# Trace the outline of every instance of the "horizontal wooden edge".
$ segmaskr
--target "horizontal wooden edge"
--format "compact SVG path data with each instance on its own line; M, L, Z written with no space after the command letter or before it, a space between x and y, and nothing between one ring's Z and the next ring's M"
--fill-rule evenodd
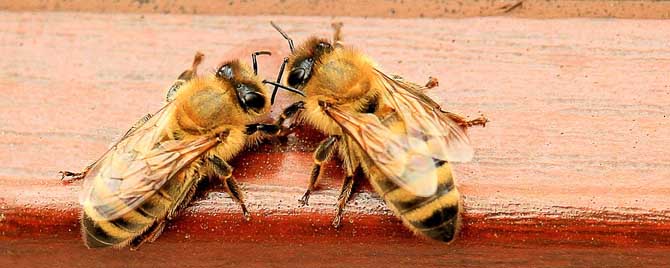
M314 195L313 203L306 207L301 206L286 194L287 190L259 185L245 186L249 192L278 193L284 197L251 195L247 203L253 217L250 222L244 221L238 206L224 193L212 191L192 203L190 207L168 226L165 236L176 236L179 241L194 239L213 239L225 241L250 241L272 243L282 242L315 241L325 244L346 241L361 243L374 243L388 241L411 244L435 243L414 235L385 207L379 198L365 191L354 196L347 208L342 225L338 230L331 226L335 203L326 201L335 198L335 191ZM573 245L590 247L611 246L631 247L636 246L670 247L670 222L667 211L642 211L634 209L596 210L584 208L539 207L532 204L494 204L487 200L466 198L461 231L456 243L464 245L498 243L509 245ZM36 239L79 239L79 207L75 200L72 187L51 188L48 203L40 203L33 200L17 200L13 203L1 203L0 218L0 240L17 241Z
M342 0L334 2L330 1L276 0L272 1L219 1L215 0L197 1L187 1L183 0L171 1L164 0L142 1L125 0L113 1L52 0L46 1L34 0L24 1L0 1L0 9L12 11L68 11L183 14L210 14L243 16L256 15L331 16L377 17L390 18L453 18L487 16L508 16L534 18L595 17L661 19L670 18L670 2L647 0L636 1L578 0L494 0L484 1L438 1L423 0L415 1L364 1Z

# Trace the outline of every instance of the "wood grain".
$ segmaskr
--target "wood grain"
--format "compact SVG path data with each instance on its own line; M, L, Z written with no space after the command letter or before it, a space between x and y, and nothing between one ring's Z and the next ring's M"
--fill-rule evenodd
M330 16L376 17L393 18L456 18L486 16L506 16L532 18L599 17L619 18L664 19L670 18L670 2L653 0L473 0L438 1L432 0L395 1L355 0L322 1L298 0L248 0L238 1L202 0L198 1L178 0L117 0L113 1L91 0L26 0L20 1L0 0L0 9L14 11L68 11L181 14L205 14L254 16L259 15Z
M0 13L0 22L0 137L0 267L25 267L40 263L66 267L84 266L105 259L111 265L198 264L280 266L296 262L335 267L345 264L368 266L444 265L479 266L493 265L547 267L563 266L660 267L670 264L670 113L670 31L670 21L566 19L538 20L507 18L433 19L382 19L342 18L345 42L369 54L385 70L422 83L431 75L440 78L440 86L429 93L448 110L472 116L484 113L493 121L484 128L469 131L477 154L473 162L455 165L465 207L463 231L453 245L436 244L411 235L365 184L347 207L343 228L334 231L329 225L342 175L337 162L327 165L320 191L313 195L309 207L299 207L297 200L305 189L311 164L311 152L321 136L305 129L285 143L268 143L241 154L234 162L236 176L246 190L253 221L245 224L237 206L215 185L174 222L157 242L137 252L86 250L79 238L77 192L80 185L61 186L57 171L82 169L140 117L159 108L166 88L189 63L195 50L204 51L207 72L227 58L249 59L250 52L260 49L271 50L274 56L259 58L262 76L273 78L287 49L284 41L269 25L269 20L276 21L299 42L311 35L330 36L330 19L318 17L224 17L189 15L50 13ZM290 102L283 95L273 110L273 117Z

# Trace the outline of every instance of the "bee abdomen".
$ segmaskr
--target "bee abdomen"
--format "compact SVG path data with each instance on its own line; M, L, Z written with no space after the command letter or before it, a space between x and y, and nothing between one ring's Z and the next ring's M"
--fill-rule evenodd
M160 195L154 195L133 210L118 218L110 221L98 220L94 220L95 217L91 217L88 213L96 213L85 209L81 219L83 237L86 244L89 248L94 248L116 246L124 246L135 238L143 234L147 229L153 225L157 218L164 217L167 211L168 200L164 197Z
M459 205L458 198L453 198L453 193L458 196L457 190L455 190L444 196L446 202L441 202L438 200L419 209L414 210L404 214L403 215L408 224L412 225L419 232L434 239L446 242L452 241L456 235L459 222Z
M458 231L460 204L460 195L454 184L449 165L445 163L436 163L438 166L438 187L435 194L427 197L417 196L399 187L390 188L384 195L386 202L396 211L406 224L416 231L434 239L446 242L452 241ZM388 182L382 183L388 186Z
M125 240L125 238L112 235L100 227L99 223L98 223L91 219L91 217L84 213L81 218L82 231L83 239L85 243L88 248L94 248L107 247L119 244Z

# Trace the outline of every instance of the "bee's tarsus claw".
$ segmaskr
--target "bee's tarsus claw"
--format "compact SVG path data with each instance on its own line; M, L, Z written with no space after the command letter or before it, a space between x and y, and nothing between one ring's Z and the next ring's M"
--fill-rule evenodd
M341 220L342 216L341 215L337 215L333 220L332 222L332 226L336 229L338 229L341 225Z
M437 78L435 77L430 76L428 82L425 84L425 88L430 89L434 88L438 86L439 86L439 82Z
M310 195L309 191L305 193L298 201L299 202L301 206L308 206L309 196Z
M244 211L243 214L243 216L244 220L248 222L251 221L251 216L249 212L248 211Z
M76 173L68 171L60 171L58 172L61 176L61 178L60 179L63 184L68 184L73 182L84 178L86 174L86 172L80 172Z

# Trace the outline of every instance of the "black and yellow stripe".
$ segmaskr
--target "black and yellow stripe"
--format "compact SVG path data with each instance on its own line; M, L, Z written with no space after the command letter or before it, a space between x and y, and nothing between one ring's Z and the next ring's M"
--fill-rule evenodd
M152 232L159 222L166 220L170 211L182 209L191 199L194 193L198 182L203 178L195 171L201 165L195 164L189 169L169 180L154 194L133 210L116 219L110 221L96 220L95 209L85 207L81 219L82 231L82 235L86 245L90 248L111 247L122 247L139 243L148 234ZM192 179L185 180L187 177Z
M89 248L106 247L121 247L130 244L134 238L138 237L145 233L157 220L165 218L166 213L168 212L172 202L169 197L161 194L155 194L146 200L135 209L116 219L109 221L97 221L92 219L98 218L91 214L96 212L85 208L81 221L84 241Z
M391 208L397 213L406 225L415 231L436 240L448 242L453 240L458 231L460 220L460 194L455 186L450 167L448 163L443 161L436 161L435 164L437 169L438 179L438 188L434 195L427 197L423 197L417 196L406 190L400 187L389 179L383 176L381 172L375 172L370 181L373 185L380 193L387 204Z

